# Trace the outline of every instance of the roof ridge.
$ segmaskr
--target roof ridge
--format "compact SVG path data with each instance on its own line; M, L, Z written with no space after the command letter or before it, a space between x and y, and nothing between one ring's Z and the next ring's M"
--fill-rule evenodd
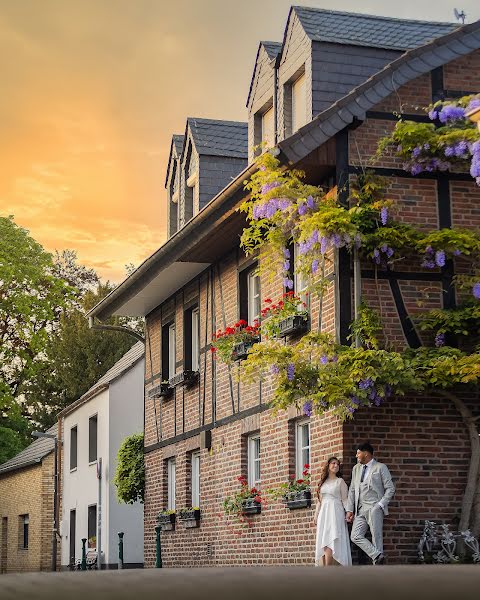
M197 121L203 123L217 124L230 125L244 125L248 126L248 122L246 121L224 120L220 119L216 119L197 117L187 117L187 122L193 121Z
M396 17L390 17L382 15L374 15L366 13L360 13L345 11L337 11L329 9L325 9L314 7L294 5L293 4L292 9L296 10L337 15L351 16L354 17L368 18L374 20L392 21L399 22L417 24L440 26L448 26L457 25L460 27L462 26L452 21L428 21L416 19L408 19Z

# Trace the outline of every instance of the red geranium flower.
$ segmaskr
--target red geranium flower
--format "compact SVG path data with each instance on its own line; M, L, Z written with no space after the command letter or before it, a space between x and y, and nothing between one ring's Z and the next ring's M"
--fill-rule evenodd
M261 503L261 497L258 495L254 497L254 501L260 503Z
M304 467L304 469L309 469L310 467L310 465L309 464L305 464Z
M272 303L272 299L271 298L267 298L263 301L266 303Z

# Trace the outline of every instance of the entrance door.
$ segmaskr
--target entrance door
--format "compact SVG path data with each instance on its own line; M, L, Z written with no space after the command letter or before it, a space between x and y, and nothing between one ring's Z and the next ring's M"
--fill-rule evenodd
M70 529L69 533L70 537L69 542L69 550L70 564L75 564L75 560L76 556L75 554L76 538L76 510L70 510Z
M7 557L8 541L8 517L3 517L2 522L1 540L0 555L0 573L7 573L7 561L8 555Z

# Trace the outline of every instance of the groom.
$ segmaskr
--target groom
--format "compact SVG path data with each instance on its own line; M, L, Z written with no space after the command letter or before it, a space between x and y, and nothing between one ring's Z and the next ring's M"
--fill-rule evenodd
M373 456L374 452L373 447L368 443L359 444L356 454L358 464L353 467L348 497L346 519L349 523L353 522L351 540L365 552L372 560L374 565L384 564L385 558L383 551L383 521L384 515L388 515L388 504L394 495L395 489L390 473L386 465L376 461ZM370 529L372 542L365 538L366 531Z

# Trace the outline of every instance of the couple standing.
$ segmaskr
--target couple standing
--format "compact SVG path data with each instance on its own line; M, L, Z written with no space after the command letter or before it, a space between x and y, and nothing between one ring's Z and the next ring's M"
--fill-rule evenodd
M323 473L318 487L315 520L317 527L317 534L315 564L333 565L334 561L345 566L352 564L347 524L353 522L351 540L365 552L372 560L374 565L381 565L386 561L383 552L383 517L388 514L388 504L394 495L395 489L390 473L386 465L376 461L373 456L374 450L368 442L358 446L356 455L358 463L352 470L351 484L349 490L339 472L340 462L335 456L329 459ZM372 542L364 537L370 528Z

